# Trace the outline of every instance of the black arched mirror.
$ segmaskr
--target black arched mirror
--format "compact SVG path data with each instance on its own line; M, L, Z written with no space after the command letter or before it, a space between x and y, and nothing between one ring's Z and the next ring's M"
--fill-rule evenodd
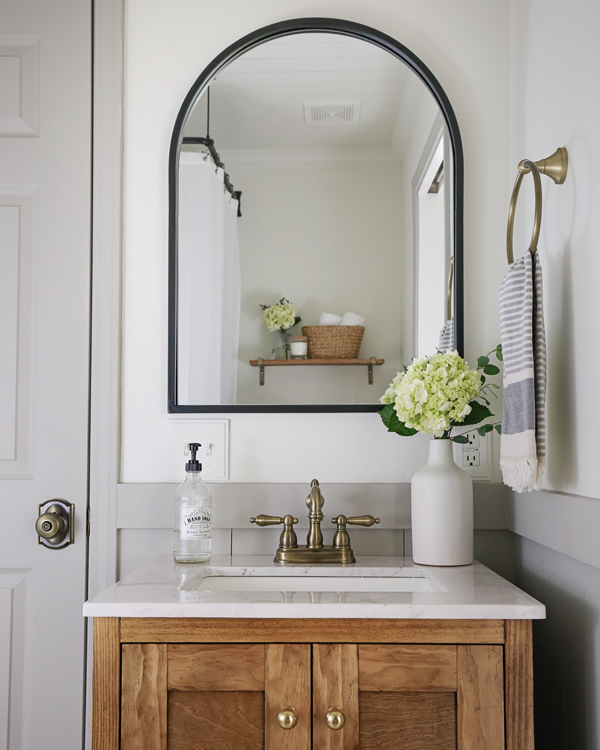
M184 100L175 123L169 157L169 412L335 412L379 410L379 397L402 366L441 347L463 351L463 153L458 125L448 98L430 70L402 44L372 28L340 19L295 19L261 28L227 48L201 73Z

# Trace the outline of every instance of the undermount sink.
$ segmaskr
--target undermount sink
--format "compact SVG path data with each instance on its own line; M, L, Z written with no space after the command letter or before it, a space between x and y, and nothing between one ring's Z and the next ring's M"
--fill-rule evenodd
M286 592L353 592L374 593L431 592L441 590L432 579L422 576L386 576L308 575L209 575L202 577L195 589L199 591L226 592L265 592L269 591Z

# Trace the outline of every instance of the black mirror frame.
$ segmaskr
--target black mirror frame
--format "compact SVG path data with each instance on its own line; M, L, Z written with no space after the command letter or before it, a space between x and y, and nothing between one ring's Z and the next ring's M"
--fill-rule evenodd
M176 119L170 146L168 171L169 187L169 248L168 313L168 413L202 413L373 412L381 410L381 404L258 405L182 405L177 403L177 244L178 166L184 126L188 116L211 79L224 67L251 49L267 41L294 34L324 32L344 35L372 43L392 54L411 68L428 88L442 111L450 136L453 158L454 228L454 286L453 290L455 333L455 348L464 357L463 222L464 198L464 164L462 142L457 120L447 95L433 74L421 60L402 44L385 34L367 26L349 21L330 18L300 18L272 24L248 34L225 49L208 65L196 80L185 98Z

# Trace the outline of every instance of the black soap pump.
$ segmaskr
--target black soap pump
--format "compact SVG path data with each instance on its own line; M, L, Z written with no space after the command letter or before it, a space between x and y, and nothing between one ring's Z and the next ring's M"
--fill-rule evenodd
M174 552L174 558L177 563L196 563L210 561L211 553L212 521L212 500L209 488L201 478L202 465L196 458L200 443L191 443L187 445L192 458L185 464L186 476L184 481L177 489L175 495Z

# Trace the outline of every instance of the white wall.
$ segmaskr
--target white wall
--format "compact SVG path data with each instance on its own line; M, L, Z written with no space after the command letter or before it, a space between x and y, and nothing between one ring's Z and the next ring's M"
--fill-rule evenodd
M551 154L559 145L568 147L569 173L562 187L543 177L544 209L540 254L544 275L545 313L548 347L548 467L542 486L548 491L526 495L511 495L508 527L517 534L515 572L516 582L547 605L548 619L534 624L537 744L542 747L593 748L600 747L600 629L599 569L598 538L600 531L600 463L598 459L600 403L595 396L600 362L600 300L597 289L600 278L600 256L598 252L600 188L600 90L597 77L600 4L584 0L512 0L512 169L523 158L539 159ZM530 177L519 201L519 224L515 232L515 255L521 254L529 241L533 211Z
M403 246L401 233L402 201L400 169L391 153L386 161L371 162L311 160L309 155L285 162L264 160L241 164L227 156L226 165L235 182L242 190L243 215L239 222L242 274L242 292L237 403L376 403L404 362L413 349L403 332L411 332L411 321L403 321L403 299L411 294L412 278L404 269L404 256L412 254L412 244ZM279 346L278 334L267 331L259 304L275 304L282 295L290 299L303 319L291 335L300 335L302 326L317 326L321 312L353 312L367 318L359 356L385 358L385 364L374 369L374 383L369 386L366 368L345 367L329 368L313 367L294 370L279 368L266 370L264 387L259 386L258 370L249 366L249 359L270 358L272 346Z
M126 7L125 69L125 183L122 396L122 481L155 483L168 477L167 348L167 164L169 140L179 106L198 74L223 48L259 26L294 17L315 16L342 17L381 29L412 49L434 72L453 104L463 136L466 158L465 186L466 326L467 356L472 359L498 343L496 291L504 266L502 244L510 180L509 137L509 6L504 0L438 2L434 0L371 0L256 0L250 4L245 0L180 0L175 8L168 0L128 0ZM404 439L386 434L376 414L232 415L231 432L232 481L303 481L315 474L324 481L408 482L415 467L425 461L427 438Z
M548 345L548 468L543 488L600 498L600 462L598 458L598 424L600 420L600 400L595 398L600 364L600 296L597 289L600 276L600 254L597 249L600 233L600 138L600 89L596 73L598 66L598 34L600 30L600 4L586 0L548 2L541 0L517 0L513 5L512 89L513 93L512 162L515 175L517 162L524 158L540 159L549 155L559 146L566 146L569 153L569 172L565 183L560 187L543 177L544 207L540 252L544 277L545 311ZM520 226L515 230L515 256L520 255L530 240L533 212L532 185L527 184L519 201Z

